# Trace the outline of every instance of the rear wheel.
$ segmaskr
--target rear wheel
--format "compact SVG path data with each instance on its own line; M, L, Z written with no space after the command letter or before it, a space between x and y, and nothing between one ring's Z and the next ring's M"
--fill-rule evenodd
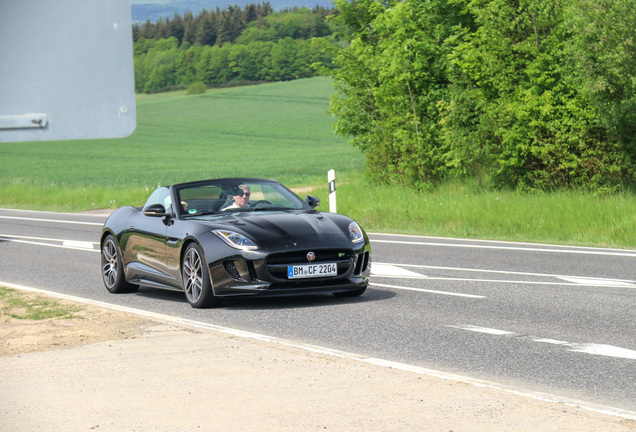
M129 293L136 292L140 287L126 281L121 258L120 252L114 237L109 234L103 242L101 250L101 265L103 281L105 286L110 293Z
M186 298L192 307L197 308L202 308L218 306L221 302L219 298L214 296L213 292L207 264L203 258L203 254L200 248L197 244L193 243L187 247L183 257L182 266L182 270L183 286Z

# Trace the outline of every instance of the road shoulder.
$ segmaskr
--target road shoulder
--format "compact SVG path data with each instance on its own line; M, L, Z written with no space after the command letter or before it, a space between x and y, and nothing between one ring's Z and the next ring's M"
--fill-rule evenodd
M11 336L15 346L21 338L37 338L39 325L42 335L64 329L53 344L40 343L38 349L0 354L0 429L8 431L46 430L51 431L86 430L126 431L137 430L188 431L192 430L241 431L401 431L420 430L443 431L595 431L624 432L636 430L636 422L571 406L541 401L500 391L304 350L290 346L244 338L104 309L94 305L81 305L85 317L62 323L12 323ZM0 327L6 329L6 319Z

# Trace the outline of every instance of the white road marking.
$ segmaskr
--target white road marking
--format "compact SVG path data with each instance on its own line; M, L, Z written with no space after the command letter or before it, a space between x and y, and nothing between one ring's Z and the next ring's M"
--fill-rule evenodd
M495 274L553 278L566 282L535 281L492 279L469 278L449 277L432 277L416 273L420 278L430 280L462 281L513 284L550 285L573 286L603 287L608 288L636 288L636 281L615 279L594 278L577 276L535 273L492 270L449 267L420 265L414 264L378 263L373 263L372 270L374 266L381 265L388 269L395 267L413 268L427 270L443 270L457 272ZM392 274L388 271L386 275L382 274L377 274L378 277L399 277L397 271Z
M508 331L490 328L476 326L470 325L457 326L449 325L449 327L476 332L495 335L501 336L506 335L513 335L514 333Z
M63 246L71 248L87 249L91 250L94 249L93 245L98 243L89 242L83 241L68 240L64 240L62 244Z
M49 219L37 218L33 218L12 216L8 216L0 215L0 219L20 220L31 221L47 222L54 223L60 223L81 225L102 226L105 224L103 223L90 222L67 220Z
M76 216L80 213L82 216L93 217L107 217L114 210L104 209L97 209L90 212L83 213L71 212L64 212L48 211L36 210L20 209L4 208L0 208L0 211L14 212L18 213L27 213L44 214L67 215L71 217ZM101 213L95 213L99 211Z
M468 241L478 243L497 243L498 245L460 243L446 243L426 241L382 240L384 239L371 239L371 243L384 243L425 246L442 247L470 248L481 249L506 250L572 254L582 254L612 256L617 256L636 257L636 251L631 250L613 249L599 249L572 247L564 248L564 246L506 242L462 239L455 239L447 238L447 240L462 241ZM432 238L418 236L400 235L377 233L366 233L370 235L397 236L411 238ZM522 247L512 245L516 244L527 245Z
M633 281L572 276L489 270L417 265L411 264L376 263L372 264L372 276L387 278L418 279L466 282L476 282L514 284L549 285L627 288L636 288L636 282ZM0 234L0 240L19 243L93 252L98 252L99 243L86 241L12 235L8 234ZM443 277L432 277L406 269L408 268L431 269L496 274L505 274L541 277L552 277L566 282L506 280L471 278ZM414 291L452 295L461 297L480 298L485 298L485 296L480 296L408 287L392 285L374 284L375 286Z
M560 277L560 279L575 283L581 285L586 285L614 287L623 287L636 288L636 286L632 283L617 280L605 279L594 278L578 277L564 277Z
M484 296L467 294L461 293L433 290L418 288L408 287L393 285L374 283L373 282L368 285L373 286L382 287L386 288L402 290L422 292L436 294L460 297L482 299L487 297Z
M94 252L101 252L93 247L100 245L96 242L80 241L38 237L20 236L0 234L0 240L4 241L42 246L61 248Z
M93 245L97 245L100 243L96 242L80 241L61 239L53 238L38 237L26 236L22 236L7 234L0 234L0 237L9 239L32 240L43 241L58 242L62 243L67 241L70 245L73 241L83 245L89 244Z
M483 388L488 388L547 402L565 404L604 414L612 415L636 421L636 412L603 405L595 404L558 395L538 392L531 392L508 385L473 378L388 360L366 356L359 354L287 340L271 336L244 331L186 319L98 301L10 283L0 281L0 286L44 294L119 311L152 318L167 322L204 329L247 339L251 339L288 346L310 352L314 352L388 368L459 382Z
M408 270L397 266L397 265L377 263L373 263L371 270L371 274L375 276L384 277L397 277L412 278L410 277L419 278L425 278L427 277L419 273Z
M447 327L499 336L509 336L529 340L535 342L547 343L567 347L569 351L595 355L626 359L632 360L636 360L636 351L620 347L605 344L585 343L574 343L558 340L532 337L518 334L514 332L504 330L482 327L471 325L447 325Z
M409 238L444 240L460 241L485 244L496 244L517 245L521 245L529 247L541 247L566 248L576 250L608 251L625 252L631 252L636 255L636 250L628 249L591 247L581 246L567 246L555 244L549 244L526 242L520 242L501 240L473 239L465 238L428 236L409 234L381 233L371 232L367 232L368 235L375 235L388 237Z
M535 342L552 344L557 345L567 345L570 343L569 342L558 340L551 339L547 338L532 338L531 340Z
M589 354L621 358L636 360L636 351L614 346L603 344L597 344L589 343L587 344L569 344L570 351L585 353Z
M518 272L514 271L494 270L484 269L464 268L440 266L431 266L414 264L381 263L390 266L397 266L411 268L429 269L438 270L446 270L464 272L487 273L500 274L519 275L543 277L566 278L578 278L585 279L584 277L567 275L563 275L544 273ZM636 283L635 281L612 279L610 279L619 282ZM374 265L379 264L374 262ZM599 278L594 280L600 280Z

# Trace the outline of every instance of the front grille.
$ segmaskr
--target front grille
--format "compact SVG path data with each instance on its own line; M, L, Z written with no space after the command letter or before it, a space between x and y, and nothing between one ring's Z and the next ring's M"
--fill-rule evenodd
M327 249L325 250L311 250L315 256L314 260L310 261L306 258L310 250L289 252L270 255L267 259L267 267L269 274L275 279L288 281L288 265L294 265L307 264L336 263L338 271L336 276L331 276L326 278L341 277L350 272L354 261L355 254L350 250ZM314 278L314 284L316 283Z
M305 251L298 251L273 254L268 257L267 261L269 265L286 264L293 264L310 263L306 256L310 250L304 250ZM354 254L351 250L327 249L325 250L311 250L315 254L315 258L313 262L331 262L353 258Z

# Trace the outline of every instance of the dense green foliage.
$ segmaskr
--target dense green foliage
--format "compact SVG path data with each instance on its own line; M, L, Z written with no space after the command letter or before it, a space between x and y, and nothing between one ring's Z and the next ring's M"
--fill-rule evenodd
M314 64L320 64L324 67L331 67L332 54L327 48L337 42L332 35L338 26L327 22L326 17L329 11L319 7L311 11L305 8L273 13L268 3L249 4L243 9L237 6L213 12L202 11L197 17L187 14L183 18L176 14L172 20L162 20L157 23L147 23L133 27L135 70L135 84L138 92L149 92L163 91L180 86L185 87L198 82L210 86L217 86L229 83L263 82L281 81L315 76Z
M355 29L350 46L340 50L335 61L340 68L332 70L339 93L332 100L332 112L337 116L336 131L346 136L366 153L369 175L379 180L426 187L453 176L470 176L489 186L534 190L568 186L606 192L634 182L636 153L636 14L632 0L408 0L335 0L339 21Z

